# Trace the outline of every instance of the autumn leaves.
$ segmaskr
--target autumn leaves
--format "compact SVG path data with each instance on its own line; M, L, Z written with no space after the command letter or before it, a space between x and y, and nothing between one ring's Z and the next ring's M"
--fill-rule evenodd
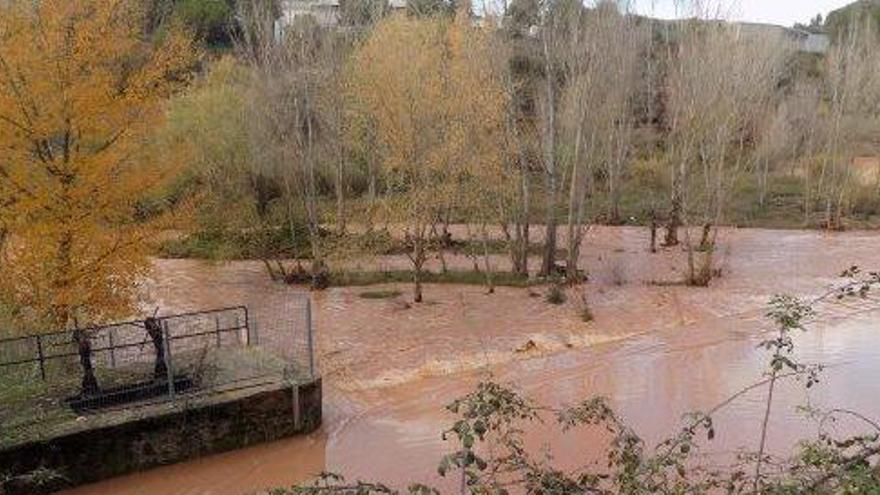
M415 301L422 300L420 278L425 261L431 226L448 211L455 207L483 213L482 224L504 222L494 213L511 185L512 176L500 170L506 166L505 136L509 94L503 84L503 61L494 56L490 33L473 26L467 13L461 12L453 19L396 16L382 23L353 55L348 70L349 109L354 137L368 136L379 164L389 192L382 200L382 210L404 227L415 279Z
M149 268L147 244L151 221L134 221L138 203L167 176L165 164L151 158L144 141L161 117L163 101L183 84L198 55L191 39L181 32L171 31L158 44L144 38L142 13L137 2L125 0L48 0L39 2L11 2L0 16L0 193L0 227L3 232L0 291L3 304L18 309L16 315L28 325L66 326L121 316L134 310L140 280Z

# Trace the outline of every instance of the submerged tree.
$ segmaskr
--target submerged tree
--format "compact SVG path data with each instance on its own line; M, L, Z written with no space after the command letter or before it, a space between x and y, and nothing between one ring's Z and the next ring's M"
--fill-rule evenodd
M790 49L779 36L747 35L728 25L688 20L681 28L680 40L671 56L670 65L668 108L667 158L672 177L669 245L677 242L675 231L680 223L684 228L684 247L687 253L687 283L697 285L708 284L713 275L713 256L718 225L723 222L729 200L738 178L754 158L754 146L759 125L767 110L778 106L780 83L784 76ZM700 226L702 234L698 243L691 236L690 226ZM703 260L698 267L697 251L703 252Z
M372 126L371 133L357 132L356 137L370 136L387 191L383 200L387 217L401 223L414 275L414 300L422 301L422 275L427 259L432 226L458 195L468 190L485 194L488 182L475 189L463 187L487 176L486 170L496 170L501 161L501 144L504 138L505 94L502 86L489 69L492 64L487 47L488 38L470 24L462 10L455 20L439 17L419 18L396 15L381 23L354 55L348 74L352 112L358 122Z
M248 122L247 140L250 144L252 167L278 188L273 215L275 226L281 223L291 235L291 244L298 245L297 226L303 225L302 242L308 245L308 255L311 259L311 283L314 288L326 287L329 275L326 259L331 250L323 224L335 221L338 235L344 234L346 222L345 197L346 176L345 143L343 138L344 112L341 87L345 56L350 52L351 42L359 33L348 30L327 29L308 16L299 18L277 33L271 29L274 12L271 5L255 0L239 2L239 15L245 28L239 40L239 54L247 73L247 87L238 89L244 93L249 106L244 113ZM321 199L327 181L332 182L336 199L335 218L323 207ZM278 260L274 268L270 267L270 274L297 278L303 274L293 274Z
M640 68L646 54L647 31L628 12L620 12L616 5L604 2L589 11L577 4L558 14L568 19L561 31L564 45L560 53L566 82L559 116L561 133L565 141L563 159L568 178L567 252L566 275L571 282L579 280L578 260L584 235L589 195L597 190L596 181L606 190L608 201L606 220L614 225L621 222L620 196L625 166L632 156L636 96L640 88Z
M410 249L408 255L413 267L414 301L422 301L422 271L427 258L429 229L444 195L445 159L439 151L444 135L440 107L445 95L441 61L443 60L442 25L439 21L412 18L396 15L383 22L354 55L349 72L351 93L357 100L357 109L374 127L379 164L388 188L384 202L389 212L404 225L404 234Z

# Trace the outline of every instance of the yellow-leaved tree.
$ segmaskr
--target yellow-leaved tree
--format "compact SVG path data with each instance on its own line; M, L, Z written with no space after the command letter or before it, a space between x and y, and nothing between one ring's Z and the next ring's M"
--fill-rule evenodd
M503 146L508 99L492 58L489 32L474 26L464 7L453 20L443 16L421 18L397 14L383 21L353 55L347 74L352 148L369 148L375 156L386 189L383 199L386 218L402 227L408 247L408 255L413 267L415 303L422 301L422 276L428 253L431 227L452 208L492 208L494 188L503 183Z
M165 99L186 82L199 55L187 33L169 28L158 41L147 37L141 1L129 0L13 0L0 6L0 246L0 293L6 306L16 308L16 317L29 326L68 328L123 316L136 310L139 284L150 268L147 246L155 218L142 212L143 199L167 178L175 165L151 159L147 136L163 116Z

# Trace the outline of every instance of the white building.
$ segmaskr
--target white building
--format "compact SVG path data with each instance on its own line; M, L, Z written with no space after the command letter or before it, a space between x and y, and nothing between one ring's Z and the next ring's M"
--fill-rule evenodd
M339 16L340 4L339 0L281 0L281 16L277 21L281 28L291 25L299 18L306 16L311 16L320 26L332 26L338 24L339 20Z
M826 34L818 34L795 28L789 28L777 25L753 23L737 23L736 27L740 36L763 36L771 38L775 38L792 42L796 50L803 52L823 54L827 52L830 46L830 37Z
M326 27L338 25L340 21L340 0L280 0L282 16L276 21L276 34L279 38L285 27L292 25L299 18L306 16L310 16L320 25ZM388 0L389 6L392 11L405 9L407 5L406 0Z

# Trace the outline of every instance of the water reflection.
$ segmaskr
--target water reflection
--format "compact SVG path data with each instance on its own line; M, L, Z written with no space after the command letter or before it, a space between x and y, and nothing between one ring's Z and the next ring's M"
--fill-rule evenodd
M150 495L163 494L190 495L235 495L258 492L274 487L290 486L312 478L325 470L326 433L320 431L308 436L297 437L198 459L193 461L158 468L81 487L63 492L66 495Z

